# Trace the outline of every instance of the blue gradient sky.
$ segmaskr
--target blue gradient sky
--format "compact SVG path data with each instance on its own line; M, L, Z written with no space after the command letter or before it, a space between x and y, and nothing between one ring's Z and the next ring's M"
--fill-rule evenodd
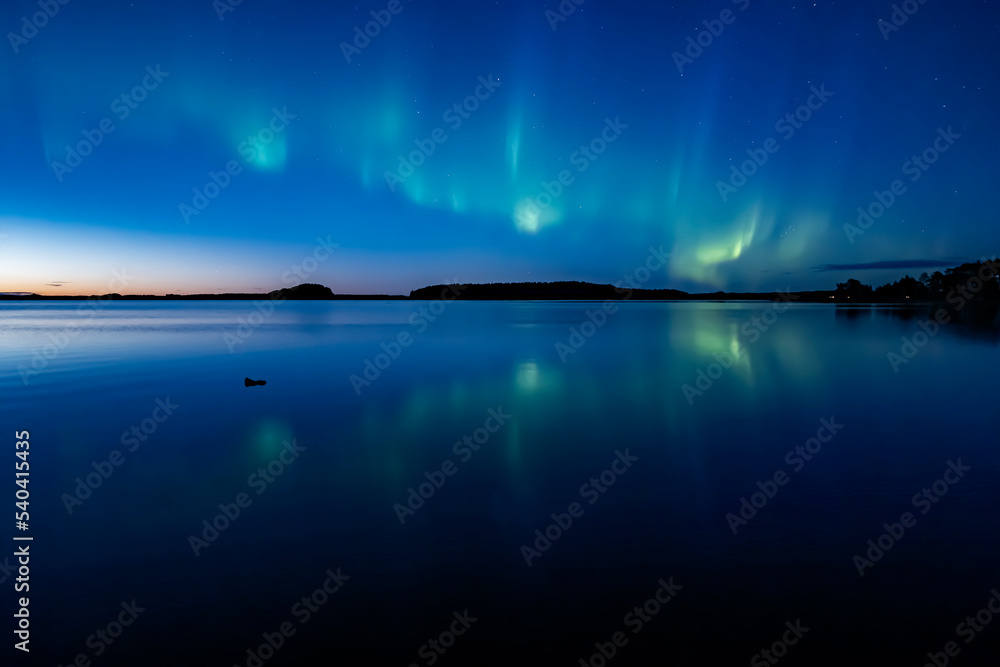
M26 41L11 37L38 8L36 2L7 2L0 12L0 120L5 131L0 178L0 290L54 294L104 293L116 270L132 277L122 293L253 291L281 288L289 268L314 255L318 238L340 246L307 277L343 293L403 292L431 283L578 279L612 283L644 263L651 245L672 253L670 264L646 285L699 291L828 288L850 276L874 283L995 254L999 246L998 203L1000 12L991 3L929 0L886 40L877 20L891 20L891 3L721 1L664 3L587 0L553 30L545 14L556 2L401 2L402 10L348 63L339 45L389 3L282 3L275 0L245 0L221 18L210 0L179 3L72 0ZM908 188L853 244L843 227L897 178ZM735 192L722 199L716 184L773 136L780 148ZM384 175L439 127L448 138L403 182L391 190ZM734 20L680 74L672 56L728 8ZM914 182L903 171L905 160L933 145L941 127L961 136ZM52 167L106 117L115 127L70 173ZM232 160L240 170L197 216L179 210ZM834 93L788 138L774 124L808 100L813 85ZM499 85L457 128L442 114L476 92L479 77ZM601 136L609 117L629 126L581 171L580 147ZM115 102L158 66L168 74L132 109ZM573 179L546 209L525 203L565 169ZM272 123L275 108L294 115L269 141L240 144ZM912 269L829 268L888 261L912 261Z

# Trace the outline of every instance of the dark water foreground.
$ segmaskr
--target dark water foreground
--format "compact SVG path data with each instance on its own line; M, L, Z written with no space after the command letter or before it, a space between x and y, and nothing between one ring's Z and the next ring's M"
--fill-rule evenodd
M182 665L703 665L926 665L995 665L1000 633L1000 562L1000 458L997 332L989 326L929 327L917 311L796 305L778 314L767 304L627 303L609 314L597 303L280 303L272 314L245 303L107 303L94 316L79 316L77 303L0 304L0 384L8 508L14 502L15 431L30 431L30 528L18 532L11 516L0 555L5 664ZM30 658L13 649L15 595L14 535L30 535ZM268 382L247 388L244 377Z

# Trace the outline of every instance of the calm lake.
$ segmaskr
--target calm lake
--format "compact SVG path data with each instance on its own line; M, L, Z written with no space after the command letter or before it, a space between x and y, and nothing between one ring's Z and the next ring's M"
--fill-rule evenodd
M10 519L0 573L5 600L14 599L16 535L30 534L31 664L71 665L81 654L94 665L504 665L927 664L950 643L953 665L987 664L1000 644L1000 599L999 335L992 329L921 327L923 313L898 309L752 303L623 303L609 314L599 302L280 302L105 302L90 310L68 302L0 303L0 385L8 503L14 503L15 432L30 431L30 529L22 534ZM245 377L268 383L244 387Z

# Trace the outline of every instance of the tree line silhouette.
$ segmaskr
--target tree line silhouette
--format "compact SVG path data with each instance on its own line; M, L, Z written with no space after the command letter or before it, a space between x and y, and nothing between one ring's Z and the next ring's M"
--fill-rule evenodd
M853 278L844 283L838 283L834 298L863 302L899 302L912 301L935 302L953 302L960 299L1000 300L1000 262L991 260L966 263L930 274L923 272L918 279L908 275L892 283L887 283L874 289Z

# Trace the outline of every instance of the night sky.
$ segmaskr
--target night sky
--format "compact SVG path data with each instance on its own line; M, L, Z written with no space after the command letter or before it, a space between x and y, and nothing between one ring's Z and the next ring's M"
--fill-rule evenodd
M243 0L240 4L51 0L50 19L34 1L8 1L0 12L0 119L4 133L0 172L0 290L54 294L266 291L289 285L287 272L326 244L338 247L292 283L318 282L344 293L402 293L434 283L573 280L613 283L645 263L651 246L673 255L646 285L698 291L832 288L849 276L876 283L994 255L1000 245L998 210L1000 15L995 2L911 0L894 15L892 3L729 1L672 3L586 0L581 4L549 2L393 0L351 4ZM898 180L894 201L864 229L848 227ZM123 269L128 283L108 286Z

